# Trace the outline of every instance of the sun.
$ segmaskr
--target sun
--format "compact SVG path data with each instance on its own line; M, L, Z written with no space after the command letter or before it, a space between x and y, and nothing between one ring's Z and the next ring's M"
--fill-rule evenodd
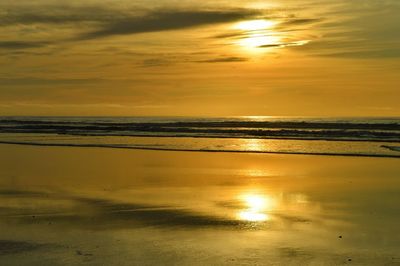
M269 20L265 20L261 19L263 20L254 20L244 21L240 22L235 25L235 29L246 31L253 31L269 29L276 25L277 23L274 21Z
M274 30L274 26L279 22L271 20L259 19L257 20L252 20L242 21L234 25L234 29L242 31L242 37L235 42L240 46L251 51L261 50L254 48L267 48L272 47L279 46L281 39Z

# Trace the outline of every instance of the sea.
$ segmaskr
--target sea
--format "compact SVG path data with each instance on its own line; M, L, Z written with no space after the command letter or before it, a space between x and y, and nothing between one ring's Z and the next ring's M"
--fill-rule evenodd
M132 149L209 152L266 153L299 154L341 156L400 157L400 117L363 117L351 118L288 117L254 116L232 117L56 117L8 116L0 118L0 143L9 144L47 146L90 147L95 148Z

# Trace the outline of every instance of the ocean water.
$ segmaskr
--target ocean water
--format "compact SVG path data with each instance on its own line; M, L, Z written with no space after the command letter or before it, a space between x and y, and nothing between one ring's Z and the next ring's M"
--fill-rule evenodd
M214 152L275 153L357 156L400 157L400 118L328 118L306 117L229 117L213 118L199 117L195 118L171 117L0 117L0 143L29 145L64 146L162 150Z

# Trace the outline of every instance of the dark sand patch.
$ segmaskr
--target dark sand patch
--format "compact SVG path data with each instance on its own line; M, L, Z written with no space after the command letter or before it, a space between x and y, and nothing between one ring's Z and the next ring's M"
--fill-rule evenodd
M0 240L0 256L5 255L19 253L34 251L46 246L47 245L35 243L30 242L18 241L4 240Z

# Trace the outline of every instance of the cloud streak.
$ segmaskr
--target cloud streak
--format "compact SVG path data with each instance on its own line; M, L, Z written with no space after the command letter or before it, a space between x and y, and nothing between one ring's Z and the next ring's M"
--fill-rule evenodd
M285 26L302 25L312 24L324 21L320 18L291 18L289 19L281 24L281 25Z
M140 33L155 32L184 29L188 28L213 24L224 23L249 18L257 14L257 11L241 9L239 10L230 10L226 11L218 10L198 10L194 11L190 10L166 11L155 11L147 14L141 17L128 17L114 21L103 26L99 29L79 36L78 39L93 39L117 35L139 34Z
M223 57L210 59L197 61L194 62L201 63L221 63L238 62L243 62L248 61L248 59L243 57L235 57L231 56L233 57Z
M39 6L34 6L28 6L8 7L4 12L0 14L0 32L10 30L10 27L16 27L16 30L23 29L27 27L33 27L29 37L35 39L35 32L37 28L41 29L48 32L53 32L58 29L64 30L69 28L71 36L60 35L59 37L52 35L51 43L70 42L103 38L121 35L129 35L145 33L178 30L223 23L227 23L246 19L250 19L261 14L260 10L244 9L199 9L195 8L191 9L155 9L151 10L143 8L131 8L124 10L120 8L106 8L102 6ZM37 42L30 40L4 40L0 42L0 49L26 49L42 47L49 43L44 42Z

